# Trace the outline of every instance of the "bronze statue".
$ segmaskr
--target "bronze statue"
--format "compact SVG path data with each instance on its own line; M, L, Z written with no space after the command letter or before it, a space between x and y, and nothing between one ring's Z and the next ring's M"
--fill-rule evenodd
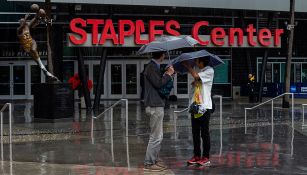
M35 11L36 13L34 18L28 23L27 20L30 14L26 14L24 18L19 19L20 25L17 29L17 35L22 46L25 51L26 52L30 55L43 71L45 75L49 77L53 80L59 81L57 77L56 77L48 71L42 63L39 55L37 49L37 44L35 40L32 37L30 33L30 29L35 27L39 24L41 20L47 21L46 14L44 9L40 9L38 5L37 4L33 4L32 6L31 4L31 10Z

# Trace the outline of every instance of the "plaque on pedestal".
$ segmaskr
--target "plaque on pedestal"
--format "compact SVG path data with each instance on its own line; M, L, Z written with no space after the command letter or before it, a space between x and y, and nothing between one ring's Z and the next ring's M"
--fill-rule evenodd
M70 85L65 83L42 83L40 84L36 84L33 86L34 98L34 121L43 122L53 122L67 120L72 120L74 112L74 92L70 89Z

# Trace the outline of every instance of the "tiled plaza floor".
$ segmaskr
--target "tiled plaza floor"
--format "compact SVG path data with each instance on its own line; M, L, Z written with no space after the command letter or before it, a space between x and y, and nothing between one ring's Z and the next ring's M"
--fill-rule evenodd
M220 128L219 113L219 104L217 110L211 118L211 157L212 167L187 166L185 161L192 156L193 149L189 116L185 113L175 116L173 111L185 107L186 102L173 103L166 111L164 122L164 138L160 156L170 168L160 173L148 173L143 171L143 161L148 139L148 120L144 114L144 110L140 102L132 100L129 104L129 136L125 137L125 111L124 106L115 108L114 115L113 131L111 132L110 114L106 115L100 119L95 120L93 137L91 137L91 127L90 114L76 108L76 112L71 120L53 123L33 123L33 108L31 102L14 102L14 111L12 158L10 154L8 140L8 127L5 123L4 132L4 160L1 164L0 174L25 175L75 175L79 174L90 175L151 174L180 174L184 175L195 174L227 174L231 175L246 174L307 174L307 142L306 129L301 128L301 112L299 105L295 105L295 131L291 126L291 113L287 110L278 109L278 103L274 109L274 124L272 128L271 121L270 106L265 106L260 110L248 112L248 127L247 134L244 133L244 108L252 105L225 100L223 107L223 128ZM106 107L113 102L105 103Z

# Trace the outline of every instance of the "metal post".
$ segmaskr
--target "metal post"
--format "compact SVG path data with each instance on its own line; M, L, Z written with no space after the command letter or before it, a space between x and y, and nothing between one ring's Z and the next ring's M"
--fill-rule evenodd
M303 108L302 113L303 113L302 116L303 117L302 122L302 126L303 128L305 124L304 123L304 117L305 119L304 115L305 117L304 112L304 104L302 104L302 110Z
M220 128L224 127L222 125L222 96L220 96Z
M222 141L223 139L223 133L221 132L223 132L222 117L222 96L220 96L220 154L219 155L221 158L222 154L222 149L223 145Z
M112 163L114 163L114 153L113 138L113 108L110 109L111 115L110 114L111 120L111 149L112 159Z
M294 145L293 146L294 138L294 93L292 93L292 133L291 148L291 157L293 157L293 153Z
M126 148L127 156L127 160L128 172L130 169L130 163L129 148L129 139L128 135L129 137L128 128L129 130L128 126L129 128L128 121L129 121L128 118L129 118L128 111L129 113L128 108L128 99L125 99L125 103L126 109L125 108L126 112Z
M91 122L91 134L92 144L94 144L94 132L93 134L94 130L93 132L94 124L94 118L92 117L94 117L92 113Z
M271 140L271 144L273 144L274 132L274 102L272 99L272 107L271 111L272 117L272 133Z
M1 160L3 161L4 160L3 151L3 112L1 112Z
M11 145L12 141L12 108L11 103L7 104L9 105L9 142Z
M126 136L127 138L129 133L128 132L128 101L129 100L125 99L126 105Z
M294 128L294 93L292 93L292 128Z
M247 120L246 122L247 118L246 120L247 109L245 109L245 134L247 134Z
M177 113L174 112L174 139L177 140Z

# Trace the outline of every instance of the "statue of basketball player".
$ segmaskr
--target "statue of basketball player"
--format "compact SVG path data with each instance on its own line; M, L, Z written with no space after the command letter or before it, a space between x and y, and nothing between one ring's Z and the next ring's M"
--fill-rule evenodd
M43 8L41 10L37 4L33 4L30 9L36 12L35 16L28 24L27 20L29 16L29 14L25 14L25 18L21 18L19 21L20 25L17 29L17 35L22 46L25 52L27 52L35 61L43 71L45 75L49 77L54 80L59 81L57 77L56 77L48 71L42 63L39 55L37 49L37 44L35 40L32 37L30 33L30 29L36 27L41 19L46 19L46 14Z

